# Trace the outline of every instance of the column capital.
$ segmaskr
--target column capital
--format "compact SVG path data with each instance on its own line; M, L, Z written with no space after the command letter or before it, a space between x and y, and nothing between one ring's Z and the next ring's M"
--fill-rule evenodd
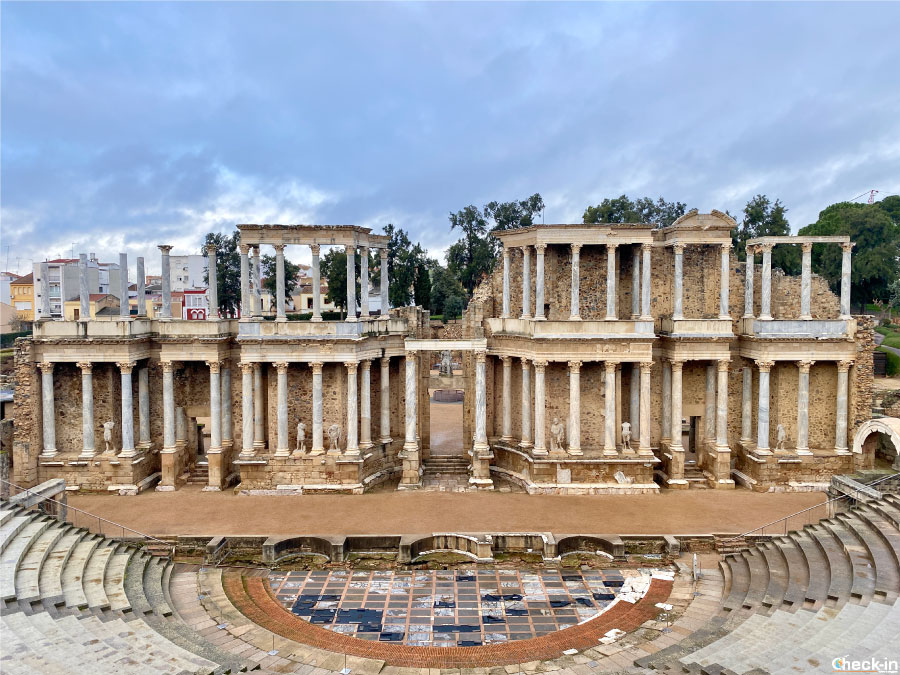
M510 367L511 363L512 357L508 355L501 355L498 357L505 367Z
M582 246L582 244L578 243L574 243L570 244L572 254L575 255L579 254Z
M173 247L172 245L158 245L158 249L160 250L163 255L169 255L169 254Z
M321 375L323 367L323 361L310 361L309 364L312 370L313 374Z
M510 255L510 248L504 245L502 251L502 257L503 257L505 261L509 259Z
M606 245L608 250L614 252L619 245L617 242L608 242Z
M675 254L683 254L684 251L686 246L685 244L678 242L677 242L672 245L673 250Z
M725 359L721 359L717 360L717 372L726 372L729 370L729 366L731 362L731 359L727 358Z
M241 255L249 255L250 251L250 245L248 244L243 244L243 243L239 245L239 251Z
M529 245L525 245L520 247L522 251L523 257L526 256L530 256L530 252L531 246Z
M474 352L476 363L484 363L486 360L486 350L477 350Z
M274 244L273 247L275 250L277 254L283 254L286 247L286 244L280 243L278 244Z
M241 372L245 375L252 375L253 373L255 364L248 362L241 362L240 365Z
M652 371L653 361L643 361L638 363L642 374L648 374Z
M812 243L810 242L804 242L800 245L803 253L806 254L811 253L812 247Z
M774 245L770 243L763 243L754 247L756 252L765 254L769 254L772 252Z
M645 243L647 242L640 244L641 251L644 253L650 252L652 249L652 243Z
M670 358L669 360L671 368L680 372L682 369L687 359L683 358Z
M531 364L527 358L522 357L521 360L521 366L523 370L530 370L531 366Z
M774 365L774 361L768 360L755 360L755 363L760 372L769 373Z
M850 253L855 245L855 243L853 242L845 242L847 243L842 243L840 244L841 248L844 253Z
M356 245L348 244L344 246L345 253L348 255L353 254L355 255L356 247L357 249Z
M749 256L747 262L753 263L753 257L756 251L754 246L747 244L745 248L746 255Z
M389 251L387 248L383 248L381 249L380 250L380 255L381 259L385 261L388 259L389 255Z
M312 255L318 256L320 254L320 250L321 248L319 244L310 244L310 247Z
M217 251L217 246L214 244L209 244L205 246L205 249L208 255L216 255Z
M258 257L260 253L260 245L258 244L251 244L250 247L252 249L254 257Z
M726 241L728 242L723 242L721 245L722 253L730 252L733 247L733 245L731 241Z
M367 255L369 250L369 246L367 245L360 245L359 247L361 255Z
M846 360L841 360L837 362L837 366L838 372L848 372L850 368L854 363L855 361L851 359Z
M534 360L534 366L536 371L540 372L544 372L544 371L548 364L548 360Z
M535 248L537 255L544 255L545 251L546 251L547 245L542 243L535 245Z
M405 351L405 355L407 359L415 359L417 356L417 350L413 349L406 349Z
M117 362L117 366L123 374L130 374L135 366L136 365L136 361L120 361L122 362Z
M368 359L364 359L360 361L360 366L362 371L370 371L372 362Z
M349 360L342 363L348 371L348 374L355 374L359 366L359 362L354 360Z
M570 373L576 374L580 373L580 370L583 364L583 362L579 360L572 360L568 362L568 366Z
M160 365L164 373L169 373L174 372L176 366L176 362L172 361L160 361Z
M799 371L802 373L809 374L811 366L816 362L813 360L801 360L798 364Z
M384 366L389 366L390 364L390 357L388 356L384 356L380 358L381 365Z
M278 375L286 374L288 370L289 364L288 362L275 362L274 364L276 367Z
M619 364L613 361L604 361L604 367L607 375L614 373Z
M209 368L211 373L216 374L221 372L221 362L217 360L212 360L210 361L206 361L206 363Z
M83 374L91 374L92 370L93 362L77 362L77 367L81 369Z

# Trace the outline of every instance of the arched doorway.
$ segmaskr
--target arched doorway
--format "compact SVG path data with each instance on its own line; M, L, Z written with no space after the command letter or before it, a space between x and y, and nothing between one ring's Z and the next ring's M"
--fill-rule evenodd
M865 457L864 463L873 468L891 469L900 471L900 418L881 418L867 421L859 428L854 437L853 444L853 452L861 454Z

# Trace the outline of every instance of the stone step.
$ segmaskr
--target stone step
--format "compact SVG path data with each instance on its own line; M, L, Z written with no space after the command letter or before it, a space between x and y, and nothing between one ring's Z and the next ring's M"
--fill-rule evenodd
M75 546L71 555L61 570L61 583L66 607L87 607L88 603L82 583L86 568L94 552L103 539L96 535L89 534Z
M866 548L869 556L875 567L875 578L873 596L876 601L893 603L900 594L900 574L897 567L897 560L894 553L878 532L865 519L855 512L849 512L838 516L859 539Z
M0 591L4 602L14 599L16 594L15 580L17 572L23 558L35 541L52 523L51 519L42 516L34 517L17 532L3 551L0 560Z
M801 602L803 607L808 610L816 610L825 604L830 584L831 572L828 559L818 544L804 531L789 533L790 538L794 541L797 548L801 553L806 567L808 582L806 586L799 589L803 597Z
M11 516L0 528L0 552L5 551L7 546L23 527L31 521L31 516L22 514ZM14 513L11 511L3 510L7 513Z
M103 579L104 592L108 599L111 611L131 612L131 606L124 589L124 579L127 566L131 559L136 554L136 549L130 546L120 547L110 556Z
M64 605L65 601L62 584L62 577L63 571L79 543L89 534L81 528L71 528L68 532L60 539L49 553L41 568L39 580L39 592L45 607L56 607Z
M807 525L804 530L819 547L827 558L830 572L830 583L827 597L825 602L826 606L837 608L849 601L853 577L853 569L852 564L840 544L831 531L819 525Z
M781 546L773 542L759 544L755 549L761 554L768 573L768 582L761 603L764 612L769 613L775 609L780 609L784 605L785 597L789 581L789 572L786 559L781 551Z
M35 538L27 553L23 556L15 578L15 588L17 600L21 603L29 603L40 599L40 588L39 583L41 569L50 551L67 532L70 527L66 525L52 525Z
M874 562L856 533L839 520L835 519L821 521L822 527L829 529L842 546L845 554L851 560L852 570L852 580L850 592L850 601L864 603L871 601L875 588L875 573Z
M109 561L115 552L117 545L104 540L95 550L88 561L81 581L87 603L91 609L102 610L109 609L109 600L104 587L104 579Z
M783 600L782 609L789 609L794 611L805 606L806 591L810 583L810 571L808 561L799 545L791 537L780 537L774 542L786 562L788 571L787 576L788 583Z

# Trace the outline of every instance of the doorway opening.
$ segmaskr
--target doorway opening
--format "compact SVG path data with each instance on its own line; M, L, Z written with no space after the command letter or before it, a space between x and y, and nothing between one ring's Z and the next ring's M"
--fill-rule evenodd
M464 421L463 410L464 386L462 354L448 350L444 352L433 352L434 357L429 364L428 396L429 414L429 452L424 461L423 486L444 491L464 491L468 485L470 460L463 448L463 435Z

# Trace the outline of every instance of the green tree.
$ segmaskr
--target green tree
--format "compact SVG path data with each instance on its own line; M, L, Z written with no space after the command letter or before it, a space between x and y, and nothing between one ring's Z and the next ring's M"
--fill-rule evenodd
M446 315L446 306L449 300L454 297L458 297L462 299L464 304L466 293L465 289L456 277L446 268L437 264L431 271L431 299L430 310L433 315Z
M322 258L320 264L320 274L327 281L328 289L326 296L326 301L331 302L340 308L342 312L348 311L356 312L356 307L347 308L347 257L345 251L341 248L330 248ZM355 256L356 297L358 302L360 296L359 286L360 256Z
M409 305L415 295L416 304L426 307L430 305L430 285L429 270L436 262L428 257L424 249L419 244L413 245L407 233L401 228L389 224L383 229L389 237L388 250L389 299L392 307L403 307Z
M744 209L744 218L731 233L735 253L740 260L746 260L746 242L751 239L769 236L790 236L790 226L786 217L787 208L777 199L773 202L765 195L759 194L748 201ZM800 270L800 250L795 246L781 245L774 248L772 254L772 266L781 269L788 274L798 274Z
M204 247L200 254L206 255L206 246L216 245L216 271L218 308L223 316L237 316L240 306L240 254L238 249L240 240L240 233L236 229L232 234L208 233L205 238ZM209 276L208 269L203 280L209 285Z
M463 209L449 215L451 230L459 229L462 233L462 237L448 248L447 256L448 268L460 281L470 295L483 276L493 269L495 255L493 246L488 239L488 224L481 211L472 204Z
M545 205L540 194L536 193L526 199L500 203L496 201L490 202L483 207L483 215L485 219L490 219L494 222L489 232L509 230L533 225L535 216L543 211ZM501 242L493 237L489 237L493 252L494 260L501 254L502 246Z
M611 223L658 223L662 228L670 225L686 212L686 204L679 202L667 202L660 196L655 202L652 198L644 197L633 201L625 194L613 199L606 198L599 204L595 206L588 206L583 215L583 222L588 224Z
M443 317L448 320L457 318L461 316L463 310L464 300L461 296L451 296L444 305Z
M276 276L277 258L267 254L262 256L260 261L263 278L263 287L268 290L272 297L275 298L277 281ZM285 287L287 297L285 301L289 301L293 290L300 278L301 274L301 270L300 266L285 258L284 263Z

